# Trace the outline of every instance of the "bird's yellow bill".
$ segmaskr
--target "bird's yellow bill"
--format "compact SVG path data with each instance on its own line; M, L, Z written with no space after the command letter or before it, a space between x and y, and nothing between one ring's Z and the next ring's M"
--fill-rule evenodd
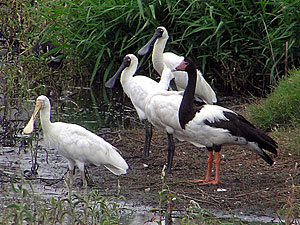
M23 133L26 134L31 134L33 132L34 128L34 122L38 115L38 114L40 111L42 107L42 102L38 101L37 100L35 108L30 120L26 126L23 130Z

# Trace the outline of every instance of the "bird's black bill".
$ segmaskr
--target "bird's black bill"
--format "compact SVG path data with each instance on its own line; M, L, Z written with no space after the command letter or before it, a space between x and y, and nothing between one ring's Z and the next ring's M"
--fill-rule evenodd
M114 76L109 80L105 83L105 87L108 88L112 88L114 87L117 80L121 74L124 69L130 65L130 58L125 57L123 62Z
M122 71L118 72L109 80L105 83L105 87L108 88L113 88L117 79L118 79Z
M150 50L151 45L158 39L156 38L162 37L162 33L160 29L159 31L158 28L155 33L148 43L138 51L138 55L142 56L147 54Z

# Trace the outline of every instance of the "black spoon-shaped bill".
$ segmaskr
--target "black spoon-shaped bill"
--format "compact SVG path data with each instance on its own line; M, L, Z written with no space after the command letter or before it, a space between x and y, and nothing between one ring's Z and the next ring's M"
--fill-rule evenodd
M158 28L155 32L153 36L147 44L138 51L138 55L142 56L147 54L150 50L151 45L159 38L162 37L163 30L160 28Z
M114 87L117 80L122 73L125 68L129 67L131 61L130 57L126 56L123 61L123 62L116 73L115 74L112 78L105 83L105 87L108 88L112 88Z

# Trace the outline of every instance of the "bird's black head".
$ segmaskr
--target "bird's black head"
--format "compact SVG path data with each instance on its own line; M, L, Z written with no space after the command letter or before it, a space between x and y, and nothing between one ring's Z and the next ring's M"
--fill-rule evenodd
M121 65L116 73L110 80L105 83L105 87L109 88L113 88L117 80L121 74L124 69L130 66L131 62L131 59L129 55L125 56Z
M125 56L123 60L123 64L122 62L123 66L124 67L129 67L131 62L131 60L130 56Z
M164 29L160 27L158 27L155 32L155 37L157 38L162 37L163 33L164 33Z
M163 27L158 27L155 31L154 35L153 36L147 44L138 51L138 55L141 55L142 56L146 54L150 51L150 48L155 41L159 38L161 38L164 32L165 31Z

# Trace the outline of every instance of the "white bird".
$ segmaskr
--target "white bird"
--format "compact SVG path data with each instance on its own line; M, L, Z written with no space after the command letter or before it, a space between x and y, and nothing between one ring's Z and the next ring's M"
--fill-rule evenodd
M216 184L221 183L219 175L220 167L220 157L219 153L222 145L240 145L248 148L262 157L268 164L273 165L273 160L262 150L265 149L277 155L277 144L272 138L268 136L262 131L256 128L248 121L244 117L229 109L214 105L203 104L196 109L193 104L197 77L197 73L195 65L191 60L185 59L175 68L188 72L188 84L184 92L183 97L177 93L169 92L154 93L147 97L147 103L146 112L148 120L155 126L161 129L165 130L169 133L182 140L188 141L198 147L202 145L206 146L209 152L208 166L205 180L194 180L191 182L197 182L201 184ZM213 157L213 149L216 153L216 157L215 164L216 168L214 181L211 177Z
M115 83L120 75L121 84L125 93L130 99L132 103L136 110L140 120L145 122L145 131L144 158L145 158L149 155L149 151L152 134L152 126L148 130L148 123L145 111L146 102L145 101L149 93L163 90L167 90L169 86L170 80L174 78L172 74L168 74L168 76L161 76L159 83L150 78L145 76L139 75L135 75L138 65L138 60L136 56L132 54L127 54L124 58L123 62L118 70L114 76L110 80L106 82L105 86L108 88L114 87Z
M139 55L144 55L148 53L152 44L155 41L153 48L152 57L153 66L160 76L163 71L165 66L172 70L181 63L184 58L175 54L171 52L164 52L165 47L169 37L167 31L165 27L160 26L156 30L154 35L148 43L142 48L138 52ZM200 99L199 98L208 104L213 104L217 102L216 94L215 93L209 84L208 84L199 70L197 70L197 83L196 87L195 94L196 99ZM186 71L174 71L173 73L175 78L175 82L178 90L183 90L187 87L188 77Z
M72 172L76 163L81 173L84 187L88 186L87 185L84 171L84 167L86 163L97 165L103 165L115 175L127 174L128 166L126 162L118 152L118 149L113 146L102 138L82 127L78 125L69 123L57 122L52 123L50 119L51 106L49 100L46 96L41 95L37 99L35 108L32 117L26 126L23 131L26 135L32 133L34 128L34 122L40 111L40 119L43 132L44 141L47 147L58 150L59 153L67 159L70 173L70 183L72 183L73 177Z

